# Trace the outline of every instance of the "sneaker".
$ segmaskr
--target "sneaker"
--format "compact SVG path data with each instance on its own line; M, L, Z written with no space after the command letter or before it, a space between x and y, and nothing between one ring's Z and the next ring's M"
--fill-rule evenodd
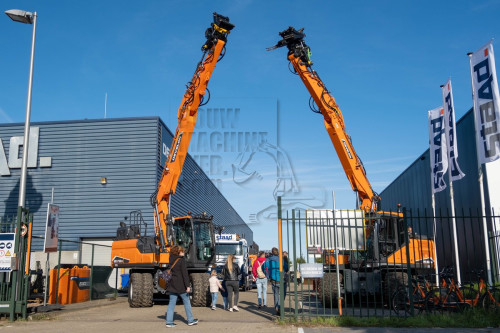
M214 306L213 305L211 309L213 310L216 310L216 307Z
M233 310L237 312L239 312L239 310L237 306L233 306Z
M229 311L232 312L233 312L233 308L229 308Z
M172 328L178 326L174 323L166 323L166 327L168 328Z
M188 327L189 326L197 325L198 323L198 319L193 319L193 321L188 323Z

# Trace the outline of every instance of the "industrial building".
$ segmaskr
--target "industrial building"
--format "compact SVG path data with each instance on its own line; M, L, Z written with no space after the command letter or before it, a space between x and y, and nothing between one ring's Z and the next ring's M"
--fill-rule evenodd
M63 263L91 264L91 246L82 242L105 245L107 247L95 247L94 264L110 266L110 246L119 226L120 221L124 221L132 210L140 210L147 225L147 234L152 235L154 231L153 210L149 198L155 191L163 169L173 136L171 132L159 117L134 118L44 122L31 123L28 150L28 170L26 190L26 206L34 216L32 250L36 253L31 266L38 260L44 263L43 240L46 225L48 204L52 202L60 207L58 237L62 239ZM204 212L214 216L214 225L225 226L224 233L237 233L246 238L250 244L254 243L252 231L194 160L188 154L171 207L174 216L183 216L190 212L197 214ZM22 152L23 124L1 124L0 129L0 218L5 221L16 215L18 202ZM50 257L51 266L59 260L55 255Z

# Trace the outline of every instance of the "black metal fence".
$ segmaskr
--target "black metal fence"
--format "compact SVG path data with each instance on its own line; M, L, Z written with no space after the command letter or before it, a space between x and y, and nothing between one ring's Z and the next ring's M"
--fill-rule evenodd
M116 297L119 289L118 282L123 276L118 276L118 269L112 269L109 264L99 264L95 258L111 258L111 246L84 242L59 239L58 243L57 252L47 254L42 252L32 253L33 261L31 272L30 299L45 304L67 304L94 300L96 299ZM32 236L36 238L44 238ZM75 244L77 249L75 252Z
M407 210L370 214L357 210L294 210L282 213L278 204L282 235L282 249L289 254L283 258L289 261L290 271L284 275L280 290L284 299L281 315L303 319L321 316L347 315L364 317L377 316L405 316L434 311L455 311L473 307L497 308L500 303L500 294L494 285L498 278L499 233L495 225L500 222L499 216L460 212L454 216L440 212L432 213Z

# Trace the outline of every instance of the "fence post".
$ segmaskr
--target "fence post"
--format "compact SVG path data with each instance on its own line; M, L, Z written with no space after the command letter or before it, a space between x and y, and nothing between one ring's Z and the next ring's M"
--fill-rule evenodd
M410 315L414 317L414 308L412 286L412 277L410 259L410 253L409 238L408 229L407 212L406 208L403 208L403 217L404 235L406 247L407 272L408 276L408 282L407 280L408 285L407 287L410 303Z
M279 248L279 279L280 277L279 286L279 299L280 299L279 303L280 319L283 320L284 318L284 283L283 278L284 280L283 267L283 251L282 228L282 222L281 201L281 197L278 197L278 226Z
M114 295L115 299L117 298L117 294L118 282L117 283L118 279L118 268L115 268L115 286Z
M90 291L89 289L90 295L90 301L92 301L92 293L93 281L94 257L94 250L95 246L96 245L92 244L92 251L91 264L90 281Z
M11 286L10 305L9 320L12 322L15 318L15 310L17 298L18 290L19 292L18 279L19 267L16 267L16 270L11 271L10 276L11 274ZM15 233L14 240L14 252L17 258L15 258L17 266L19 265L19 256L20 252L19 249L20 245L19 243L20 239L19 235L21 228L21 221L23 214L23 210L22 206L18 206L17 213Z
M295 216L295 210L292 210L292 226L293 248L293 254L294 276L293 280L294 284L294 289L295 311L295 320L299 319L298 318L298 305L297 284L297 275L296 244L296 231L295 227L296 223ZM289 279L289 283L291 283L291 279Z
M57 276L56 291L55 300L55 304L58 304L58 293L60 277L60 269L61 261L62 243L60 239L58 241L58 261Z

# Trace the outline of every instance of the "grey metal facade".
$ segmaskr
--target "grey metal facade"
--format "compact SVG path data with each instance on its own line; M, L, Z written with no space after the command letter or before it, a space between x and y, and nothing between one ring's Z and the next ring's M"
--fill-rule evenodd
M148 234L153 233L153 219L150 196L156 189L166 157L164 147L169 147L173 136L159 117L132 118L31 123L31 128L39 128L38 146L36 167L28 168L26 205L34 215L34 235L44 236L47 208L54 188L54 203L60 206L60 216L59 237L68 240L79 240L83 238L111 238L116 236L116 229L131 210L141 210L148 225ZM214 217L214 224L227 226L225 231L243 234L251 244L253 240L252 231L192 158L188 154L177 191L173 198L172 209L174 215L184 215L189 211L195 214L205 211ZM23 124L2 124L0 128L0 138L2 142L0 153L0 170L4 171L0 177L0 217L8 217L16 214L21 169L5 166L10 157L9 153L16 151L10 147L11 138L23 136ZM33 250L42 250L43 241L34 239ZM51 157L51 165L42 167L41 159ZM107 184L100 184L103 177L107 178Z
M400 175L386 188L382 191L380 195L382 199L381 203L384 210L396 209L396 205L400 204L404 207L422 211L432 211L431 173L429 149L428 149L418 158ZM478 181L478 171L477 152L475 142L474 120L472 108L457 122L456 126L459 156L458 159L460 167L466 176L460 180L453 182L453 186L455 206L468 211L471 209L475 212L481 209L480 196L480 191ZM450 194L450 188L449 186L443 191L435 194L435 200L436 208L444 211L451 209Z
M459 156L458 160L461 170L467 175L460 180L453 182L456 223L461 265L470 273L471 268L484 268L485 261L484 242L481 222L482 211L481 206L477 152L475 142L474 115L471 108L456 124ZM430 153L428 149L418 158L384 190L380 193L382 209L387 210L395 210L397 203L411 211L411 215L418 218L420 224L415 226L418 232L429 236L433 235L433 220L431 181ZM436 245L440 267L454 264L451 218L451 205L449 179L447 174L446 178L447 188L435 194L436 220ZM488 197L486 198L486 207L489 211ZM490 221L488 221L490 232L492 227Z

